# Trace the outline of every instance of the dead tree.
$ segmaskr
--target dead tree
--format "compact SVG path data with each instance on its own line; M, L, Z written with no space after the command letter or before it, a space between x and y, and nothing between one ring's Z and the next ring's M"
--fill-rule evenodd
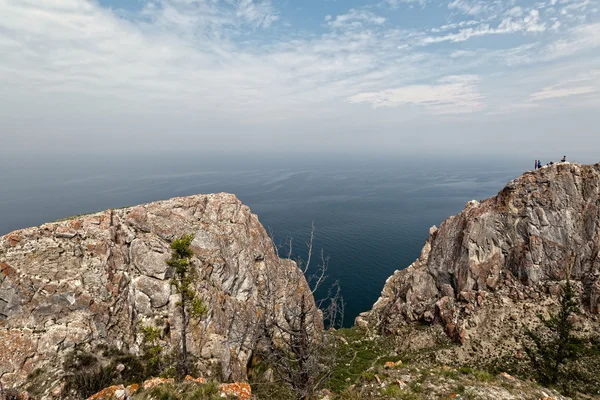
M333 284L323 299L315 301L314 296L323 286L327 278L328 261L321 250L319 266L309 275L313 253L314 223L308 243L308 254L306 262L295 263L291 260L292 252L292 241L288 241L288 251L287 258L281 260L279 265L267 267L264 272L265 279L264 288L258 296L260 315L259 323L260 331L259 353L272 368L276 377L291 388L299 399L311 399L322 385L331 376L336 360L337 339L324 327L334 327L341 326L343 313L343 301L338 283Z

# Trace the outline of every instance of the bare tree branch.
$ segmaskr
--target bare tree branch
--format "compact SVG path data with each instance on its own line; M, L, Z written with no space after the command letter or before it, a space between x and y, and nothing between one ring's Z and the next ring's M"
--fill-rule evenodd
M265 287L258 297L258 306L261 311L258 348L262 349L261 354L264 359L273 369L280 381L286 383L296 394L298 399L308 399L314 396L319 387L330 378L336 361L335 357L337 342L330 331L324 329L325 325L329 327L340 326L344 306L340 288L337 282L328 288L326 297L318 301L313 298L315 294L322 291L324 283L327 279L328 260L321 250L320 261L314 274L305 277L311 267L315 233L315 227L313 222L307 245L308 249L306 262L299 261L295 264L291 261L293 240L288 239L288 258L280 261L280 265L273 267L265 267L264 276Z

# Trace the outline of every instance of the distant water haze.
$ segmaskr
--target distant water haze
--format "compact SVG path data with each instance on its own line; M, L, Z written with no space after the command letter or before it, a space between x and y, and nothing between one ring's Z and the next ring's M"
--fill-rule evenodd
M306 257L306 244L313 221L316 227L315 250L323 249L329 260L329 282L339 281L346 303L344 324L349 327L358 314L369 309L378 297L385 281L395 270L407 267L418 257L430 227L459 212L470 199L482 200L494 195L508 182L533 167L533 160L477 157L455 158L358 155L295 154L242 156L238 155L174 154L153 153L132 155L9 155L0 159L0 234L70 216L200 193L232 192L257 215L266 229L272 232L276 243L282 244L289 238L294 238L294 257ZM579 162L594 162L591 158ZM554 162L563 156L557 154Z

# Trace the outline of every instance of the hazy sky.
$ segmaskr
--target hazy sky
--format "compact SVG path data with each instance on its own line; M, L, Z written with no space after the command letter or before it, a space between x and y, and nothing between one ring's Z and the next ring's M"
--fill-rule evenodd
M283 0L0 0L0 152L43 151L133 151L169 149L236 151L330 151L529 152L536 150L566 152L597 151L600 141L600 0L449 0Z

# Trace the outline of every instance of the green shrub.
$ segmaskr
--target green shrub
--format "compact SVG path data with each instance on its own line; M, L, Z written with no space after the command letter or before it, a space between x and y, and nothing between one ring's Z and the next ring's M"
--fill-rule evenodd
M294 399L296 397L294 393L291 388L286 385L279 382L269 383L261 382L251 383L253 395L255 395L257 399L264 400Z
M165 367L164 362L163 347L160 341L161 339L161 331L158 327L147 325L140 323L139 328L143 338L141 349L146 371L148 375L159 376Z
M396 398L404 394L405 393L399 386L393 385L391 385L381 389L380 392L382 395L391 397Z
M326 387L336 393L341 393L354 382L361 378L363 373L373 366L383 365L384 362L391 360L388 356L393 349L393 344L390 338L382 337L368 341L364 331L358 328L346 328L335 331L335 335L340 338L340 345L335 349L336 353L336 364L332 375ZM345 381L350 377L350 382Z
M364 398L363 394L354 387L349 387L342 391L339 395L338 399L341 400L361 400Z
M67 392L74 392L82 398L87 398L107 387L112 385L116 378L116 374L114 370L109 367L95 367L93 368L85 369L78 371L72 372L65 377L66 384L65 388Z
M410 387L412 391L416 393L420 393L424 391L423 390L421 382L415 381L414 381L410 383Z
M66 373L65 380L66 384L65 388L67 392L73 392L82 398L86 398L111 385L116 376L117 372L108 367L103 367L97 357L92 354L80 351L74 351L65 358L63 366Z
M111 361L108 368L114 371L117 371L117 366L122 363L125 368L121 373L117 373L119 382L127 386L136 383L140 383L154 375L149 371L147 370L139 357L129 354L123 354L125 355L118 356Z
M136 393L133 397L134 400L220 400L219 392L217 383L212 381L201 385L192 384L185 382L177 384L168 384L157 386L149 390Z
M20 393L15 389L5 389L3 395L3 400L20 400L21 398Z
M524 329L527 340L523 345L528 359L537 379L541 384L559 387L566 395L571 395L577 392L595 395L600 394L600 379L597 374L600 369L600 338L596 335L585 335L575 327L572 317L580 313L577 293L568 279L560 296L560 308L557 314L552 314L548 319L538 315L542 326L535 331Z
M45 370L41 368L37 368L27 375L27 380L30 381L35 379L44 374Z
M82 351L75 351L65 358L63 365L65 373L66 391L73 393L79 398L86 398L109 386L121 384L128 385L135 383L140 383L152 376L145 367L143 362L136 356L112 349L107 348L100 354L109 354L112 358L101 360L93 354ZM121 371L116 367L121 363L125 368ZM32 394L35 391L29 390ZM32 386L36 382L32 381Z
M455 379L459 376L458 375L457 371L450 369L440 369L439 371L439 375L446 377L446 378Z
M176 389L173 385L161 385L152 389L150 393L151 398L158 400L179 400L180 398Z
M375 380L375 373L371 371L364 371L361 375L361 377L364 381L369 382L371 382Z
M422 398L417 394L408 392L395 385L391 385L381 389L380 393L381 395L395 399L408 400L419 400Z
M572 322L571 317L579 312L576 294L570 282L567 281L562 293L560 302L561 306L558 314L553 314L548 318L538 315L543 328L537 331L525 329L525 335L529 340L524 347L526 353L536 374L537 380L543 384L557 384L561 380L566 380L568 374L565 370L570 362L577 360L582 352L582 341L573 335L575 330Z
M472 368L464 366L462 366L459 368L459 372L466 375L471 374L475 371Z
M473 375L478 381L483 382L488 382L493 380L494 378L494 376L488 372L484 371L480 371L476 370L477 371L473 371Z

